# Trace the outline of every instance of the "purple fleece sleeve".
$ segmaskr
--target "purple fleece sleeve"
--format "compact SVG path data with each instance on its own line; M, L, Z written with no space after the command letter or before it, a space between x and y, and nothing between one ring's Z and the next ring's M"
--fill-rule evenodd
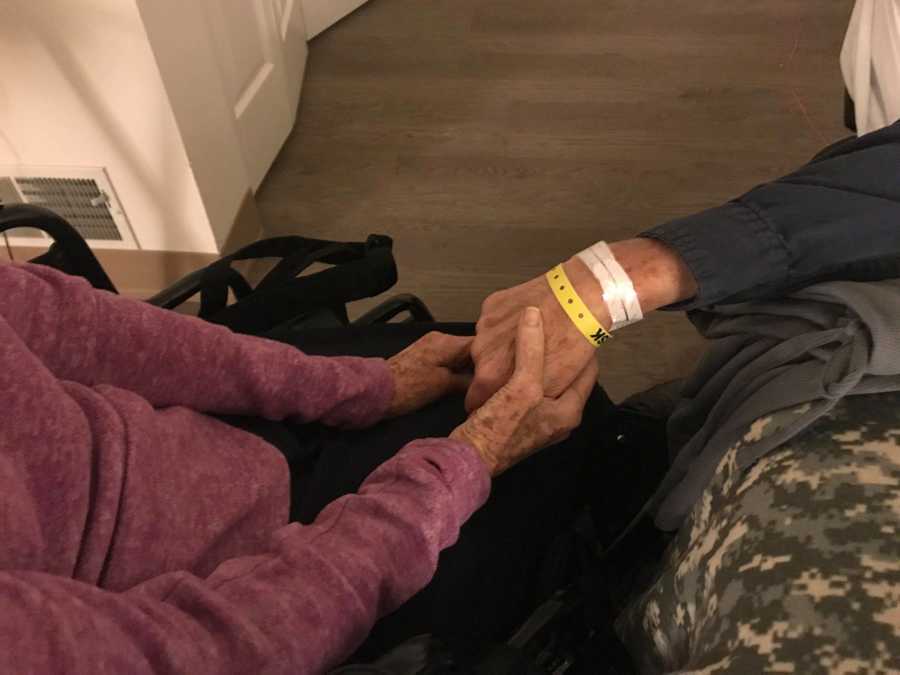
M440 551L454 543L463 522L486 500L491 485L487 470L472 448L446 439L415 441L375 471L357 493L332 502L310 526L293 523L275 531L268 548L257 555L224 561L206 580L182 571L159 576L123 593L109 592L83 583L38 572L0 570L0 672L65 672L75 675L102 672L157 673L319 673L347 658L362 641L377 618L397 608L432 578Z
M384 360L347 357L329 358L308 356L290 346L263 339L233 334L226 328L91 288L86 282L40 265L0 265L0 314L56 377L88 385L107 384L133 391L157 407L181 405L201 412L254 415L276 420L294 416L303 421L319 420L332 425L366 426L382 418L393 397L393 378Z

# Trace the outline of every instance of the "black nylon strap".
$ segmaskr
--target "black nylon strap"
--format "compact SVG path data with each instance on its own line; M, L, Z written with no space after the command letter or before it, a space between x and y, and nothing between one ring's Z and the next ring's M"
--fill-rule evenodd
M240 299L252 293L253 289L242 275L235 269L228 267L219 267L212 272L204 287L201 291L201 305L199 313L200 318L207 319L224 309L227 304L229 289L233 292L236 298Z
M259 333L274 327L285 321L321 308L334 306L380 294L395 284L397 279L397 270L391 250L383 241L376 241L374 246L365 250L363 256L310 275L286 279L280 283L268 283L266 288L259 287L254 292L210 317L211 322L226 325L240 333ZM336 259L331 254L322 259L326 262ZM340 254L341 258L346 260L346 256Z
M324 262L328 260L339 260L343 262L348 262L359 256L365 256L365 249L363 245L347 243L332 242L316 248L302 249L281 259L276 265L261 281L256 288L261 289L270 287L296 277L316 262Z
M396 284L397 274L392 252L392 240L387 236L371 235L365 243L350 243L293 236L277 237L254 242L192 274L192 286L201 292L201 317L211 322L225 325L238 332L256 334L267 331L286 321L327 307L342 308L345 303L379 294ZM262 258L282 258L255 288L251 289L242 276L230 266L234 262ZM316 263L331 264L331 268L302 277L297 276ZM227 307L229 287L235 294L238 301Z

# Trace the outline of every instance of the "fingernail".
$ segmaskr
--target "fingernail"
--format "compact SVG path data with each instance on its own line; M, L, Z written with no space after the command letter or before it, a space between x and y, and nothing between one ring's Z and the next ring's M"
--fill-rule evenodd
M540 310L536 307L528 307L525 311L525 315L524 319L526 325L533 326L538 326L541 321L541 314Z

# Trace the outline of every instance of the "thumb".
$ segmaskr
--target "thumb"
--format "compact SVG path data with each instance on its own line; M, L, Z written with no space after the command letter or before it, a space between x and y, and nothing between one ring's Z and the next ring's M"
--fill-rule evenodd
M521 381L538 383L543 388L544 354L545 349L543 325L541 311L536 307L527 307L519 319L516 343L516 357L513 378Z
M475 337L469 336L460 336L445 334L440 334L440 341L438 349L436 365L442 366L454 370L460 370L465 368L470 362L470 350Z

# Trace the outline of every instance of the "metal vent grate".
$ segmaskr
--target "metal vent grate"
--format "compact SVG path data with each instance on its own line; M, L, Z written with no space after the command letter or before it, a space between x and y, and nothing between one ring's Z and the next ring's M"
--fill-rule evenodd
M122 241L123 237L110 210L110 198L100 187L95 180L87 178L52 178L25 176L16 176L15 180L24 200L28 203L48 208L64 218L75 227L84 238L89 240Z

